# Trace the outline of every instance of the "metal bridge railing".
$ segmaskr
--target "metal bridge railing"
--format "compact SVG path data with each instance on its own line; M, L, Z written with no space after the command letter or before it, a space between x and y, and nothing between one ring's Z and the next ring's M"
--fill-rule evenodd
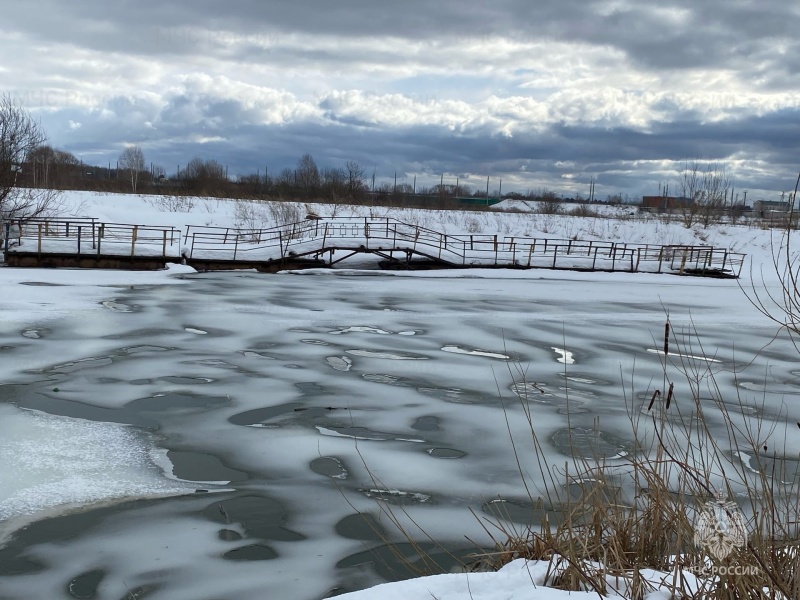
M587 240L517 237L492 235L446 234L426 227L389 218L335 218L313 219L266 228L236 228L187 226L184 232L175 228L99 222L95 219L31 219L18 225L17 239L36 240L37 252L102 253L133 256L139 253L166 257L215 258L222 260L271 260L322 254L336 249L356 251L396 251L419 255L451 265L469 266L482 265L563 268L594 270L696 273L701 274L712 271L740 276L745 255L710 246L634 244ZM5 223L5 250L10 251L11 223Z
M4 252L22 251L30 246L22 241L35 242L36 253L58 253L83 255L92 254L100 255L104 253L134 257L137 253L167 257L178 256L178 252L171 251L181 240L181 230L170 226L150 226L100 222L96 219L79 219L30 219L22 221L3 223Z

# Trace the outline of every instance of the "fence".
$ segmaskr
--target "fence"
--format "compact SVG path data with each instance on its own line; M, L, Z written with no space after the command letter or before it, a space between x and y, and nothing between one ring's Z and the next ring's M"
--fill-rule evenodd
M450 266L506 266L592 270L666 272L740 275L745 255L710 246L634 244L586 240L518 237L491 235L452 235L389 218L335 218L315 219L260 229L187 226L184 233L175 228L98 222L94 219L31 220L18 224L18 238L36 240L36 253L60 253L161 256L165 258L210 259L225 261L266 261L307 256L317 257L340 250L353 252L402 253L409 260L416 255ZM5 250L22 251L10 247L10 224L6 223ZM183 249L177 250L182 238Z
M138 254L166 257L178 255L167 250L181 240L181 231L173 227L146 226L129 224L104 223L92 218L76 218L67 220L35 219L4 223L4 251L21 251L22 239L36 240L36 253L67 253L80 255L95 254L99 256L103 254L134 256Z
M708 246L630 244L626 243L564 239L517 237L491 235L452 235L388 218L369 218L355 219L344 217L299 222L266 229L240 229L187 226L185 241L189 258L211 252L217 254L226 253L234 260L271 250L270 259L318 255L334 250L406 252L423 256L454 266L472 266L485 265L530 267L571 268L661 272L666 271L709 273L715 271L739 276L746 255Z

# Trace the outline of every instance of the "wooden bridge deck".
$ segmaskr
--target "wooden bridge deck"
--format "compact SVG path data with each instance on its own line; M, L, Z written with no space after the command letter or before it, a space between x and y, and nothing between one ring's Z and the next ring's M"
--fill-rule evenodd
M739 277L746 255L711 246L634 244L585 240L517 237L490 235L451 235L388 218L376 219L329 218L310 220L264 229L223 228L188 226L184 230L168 227L105 223L92 219L30 220L12 227L7 222L2 233L4 258L9 266L77 266L107 268L162 268L166 262L185 262L201 270L254 268L271 271L308 266L332 266L357 254L371 253L383 259L383 266L391 268L414 268L423 264L430 268L457 268L494 267L665 273L727 277Z

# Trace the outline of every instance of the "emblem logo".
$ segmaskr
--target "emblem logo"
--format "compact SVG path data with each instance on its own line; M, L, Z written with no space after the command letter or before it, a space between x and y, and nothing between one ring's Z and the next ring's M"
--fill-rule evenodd
M702 508L695 524L694 542L698 547L705 548L710 555L720 561L729 556L735 549L745 547L747 540L747 532L743 516L736 503L728 500L720 493L715 501L710 501Z

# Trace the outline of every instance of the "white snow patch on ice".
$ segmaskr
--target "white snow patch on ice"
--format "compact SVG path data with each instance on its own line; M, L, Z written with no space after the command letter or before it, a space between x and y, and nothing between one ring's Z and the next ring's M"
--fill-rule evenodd
M353 439L357 440L380 441L387 441L389 438L367 437L359 436L342 433L332 429L320 426L315 426L321 435L331 437L339 437Z
M356 356L371 358L375 358L399 360L427 360L429 357L419 356L413 356L396 354L389 352L358 349L354 349L350 350L346 350L346 353Z
M575 362L573 353L565 349L554 347L552 347L552 350L561 356L556 360L560 363L565 364L574 364Z
M0 405L0 461L4 465L0 472L0 541L23 518L61 512L76 507L137 498L162 497L193 493L196 486L169 480L153 461L147 441L133 429L123 425L89 421L24 410L8 405Z
M705 356L687 354L681 353L669 352L668 355L671 356L687 358L696 360L700 360L708 362L719 363L723 361ZM662 355L663 357L664 353L663 350L656 349L652 349L648 348L646 352Z
M357 332L369 333L373 333L383 335L389 335L393 332L382 329L376 327L364 326L353 326L348 328L332 331L329 333L336 335Z
M474 350L467 350L454 345L446 345L441 348L442 351L452 353L495 358L508 360L510 357L503 354L476 349Z

